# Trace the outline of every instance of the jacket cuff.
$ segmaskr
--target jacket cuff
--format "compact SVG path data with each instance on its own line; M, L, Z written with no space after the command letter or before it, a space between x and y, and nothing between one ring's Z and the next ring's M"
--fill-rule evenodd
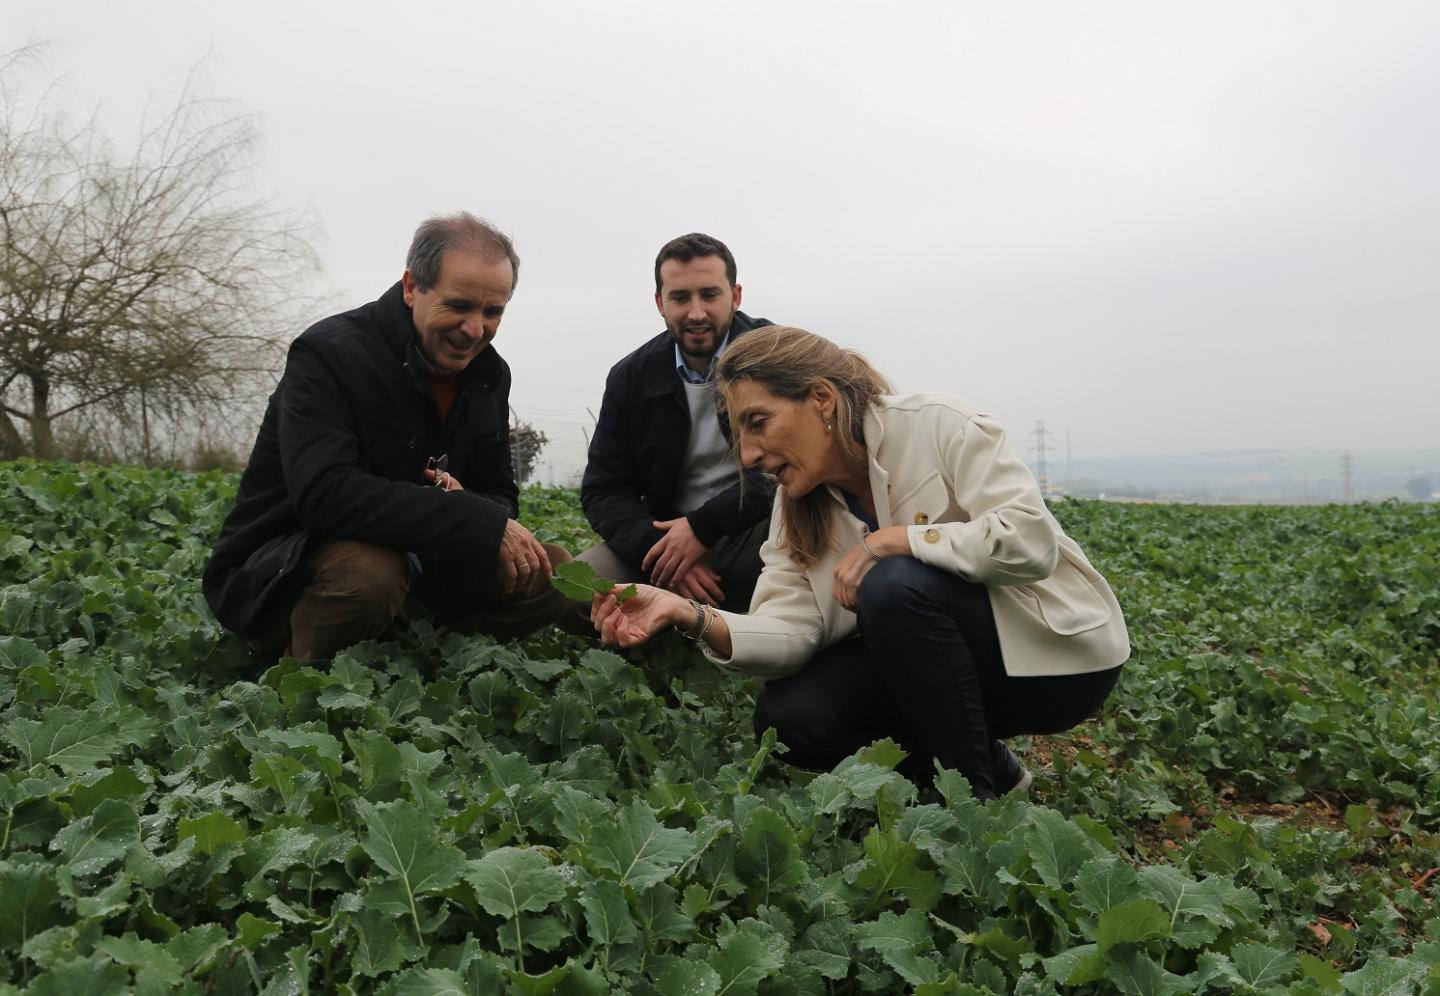
M685 516L697 539L708 548L712 547L726 534L721 522L717 521L718 517L705 504Z

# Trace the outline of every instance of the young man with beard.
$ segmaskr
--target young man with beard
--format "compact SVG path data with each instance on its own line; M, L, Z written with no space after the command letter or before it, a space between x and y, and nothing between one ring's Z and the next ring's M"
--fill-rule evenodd
M605 542L580 555L602 576L621 582L645 580L706 604L746 609L761 565L758 552L768 530L774 482L750 472L742 484L731 450L727 423L717 414L710 366L728 345L752 329L773 323L739 312L742 295L731 250L712 236L694 233L675 238L660 249L655 262L656 304L667 328L611 368L582 483L582 503L589 522Z
M520 262L508 237L468 212L426 220L416 231L401 280L373 303L320 321L292 342L282 379L271 397L237 496L204 574L203 593L219 620L262 654L318 660L385 630L412 591L450 628L505 637L521 635L553 621L566 603L547 583L554 562L571 559L562 548L543 545L518 521L518 496L508 438L510 369L491 346L513 291Z

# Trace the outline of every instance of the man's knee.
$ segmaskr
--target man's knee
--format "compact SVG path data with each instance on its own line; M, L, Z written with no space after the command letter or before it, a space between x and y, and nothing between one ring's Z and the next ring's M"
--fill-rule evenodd
M545 551L551 565L552 569L560 564L571 562L575 558L563 547L557 544L544 543L542 546Z
M573 559L589 564L594 570L597 576L625 584L648 580L640 569L638 564L633 565L628 563L607 544L602 542L585 550Z
M400 610L410 586L409 569L405 553L383 546L356 540L339 540L326 543L312 556L309 592L319 597L354 603L359 610L392 619Z

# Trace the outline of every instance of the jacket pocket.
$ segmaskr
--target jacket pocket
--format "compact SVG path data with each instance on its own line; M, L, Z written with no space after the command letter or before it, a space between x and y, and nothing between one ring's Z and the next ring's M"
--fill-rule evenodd
M1106 584L1098 574L1091 577L1078 565L1066 558L1063 551L1058 566L1050 577L1036 583L1008 588L1017 596L1018 602L1055 634L1065 636L1076 634L1097 628L1109 622L1111 613L1108 603L1097 586Z
M310 534L302 530L296 530L273 538L254 550L247 558L243 567L245 574L253 580L257 587L267 585L294 571L303 557Z

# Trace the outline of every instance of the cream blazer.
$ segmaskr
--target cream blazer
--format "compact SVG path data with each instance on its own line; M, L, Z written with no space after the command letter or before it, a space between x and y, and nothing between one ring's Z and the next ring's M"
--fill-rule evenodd
M1130 654L1124 618L1112 590L1045 506L1036 479L1010 446L997 422L955 396L929 393L880 397L864 421L864 439L869 459L869 475L879 526L905 525L915 558L988 587L1005 667L1011 676L1045 676L1087 673L1118 667ZM721 666L771 680L799 671L819 650L855 633L857 617L832 598L833 570L843 555L859 543L864 527L849 511L839 490L830 486L833 548L808 569L800 570L776 544L781 506L777 498L767 541L761 548L763 567L748 614L723 612L731 634L732 656L724 659L707 646L705 655Z

